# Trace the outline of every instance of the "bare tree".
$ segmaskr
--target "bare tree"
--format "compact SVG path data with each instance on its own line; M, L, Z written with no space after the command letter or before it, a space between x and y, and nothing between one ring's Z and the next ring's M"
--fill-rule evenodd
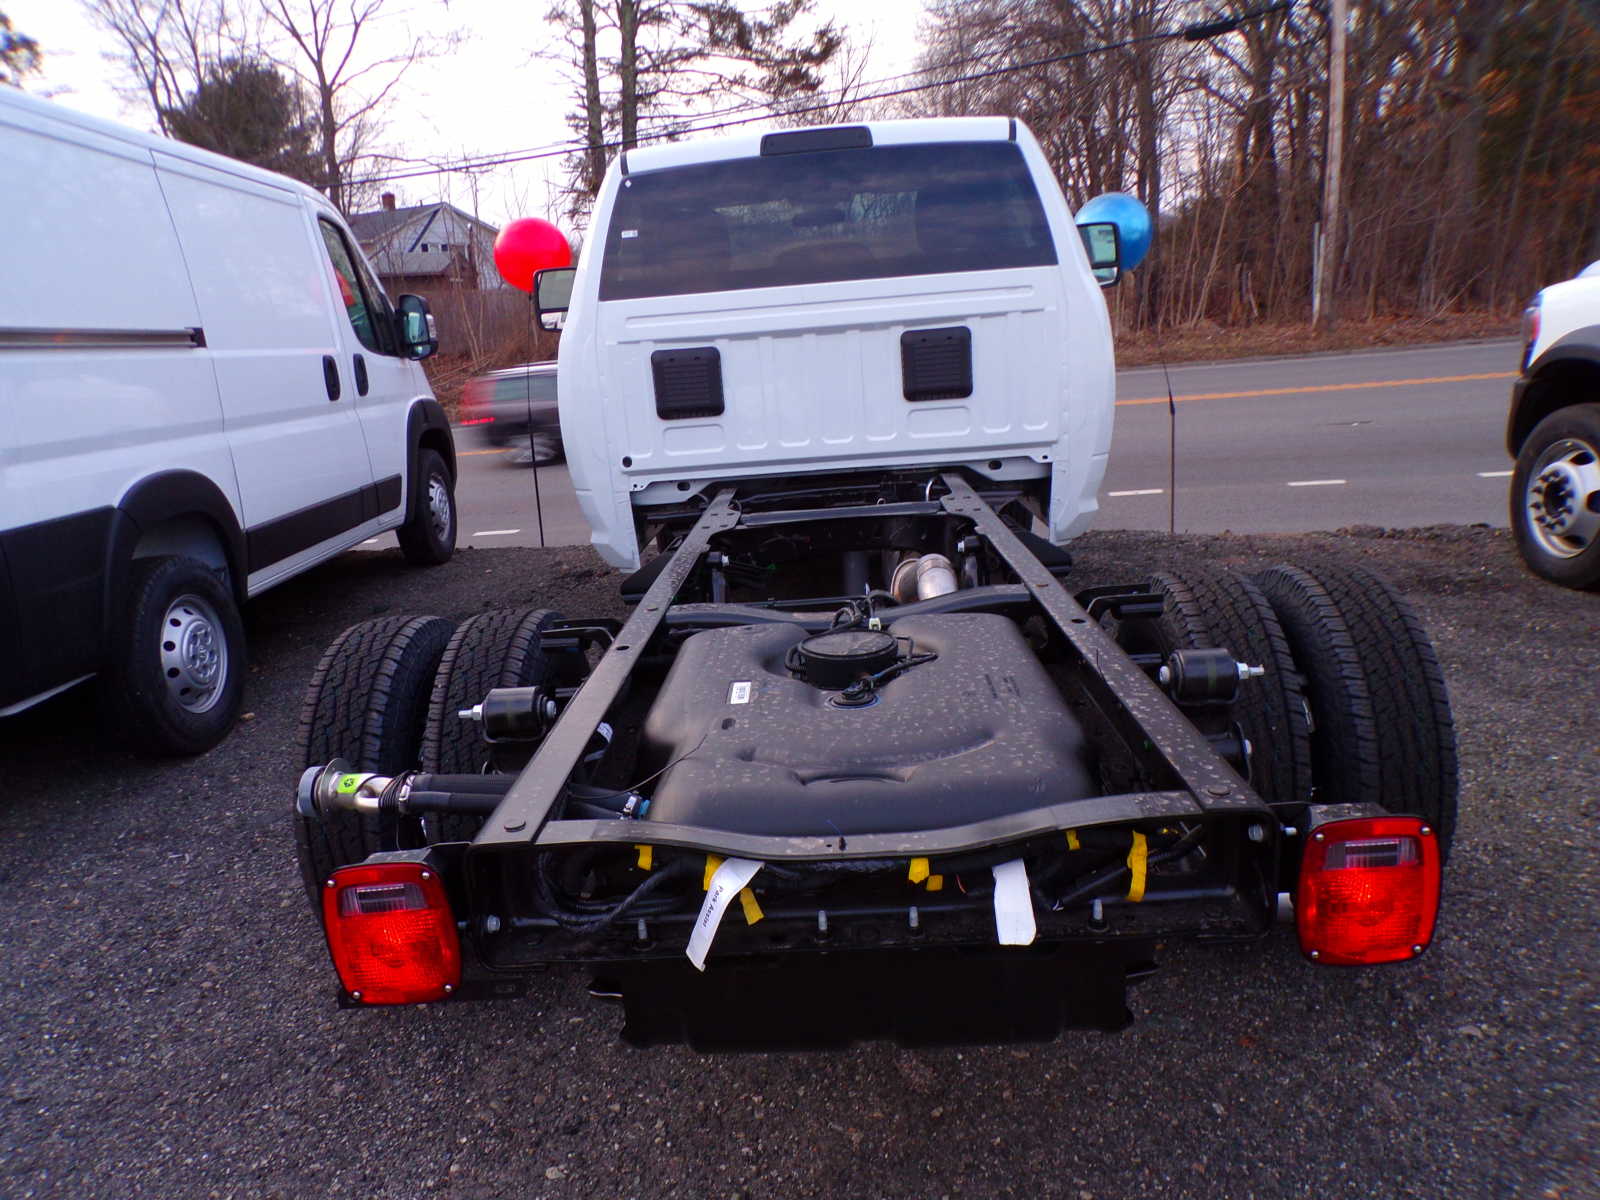
M0 12L0 85L20 87L23 78L40 70L42 56L37 42L32 38L14 31L12 23L4 12Z
M580 221L590 206L612 155L648 137L672 137L700 116L733 103L741 112L779 114L822 89L825 71L844 43L834 24L813 20L814 0L777 0L750 11L732 0L557 0L547 15L562 37L558 57L571 83L568 123L581 144L568 161L567 214Z
M406 37L396 51L369 58L370 31L391 0L263 0L266 23L282 42L276 61L298 77L313 98L318 113L323 187L331 202L344 213L355 209L362 197L353 185L355 165L370 154L386 106L408 69L419 61L441 55L458 43L456 35Z
M162 133L170 133L166 113L180 109L218 63L254 57L254 31L231 0L82 0L90 20L120 42L120 51L110 57L121 64L132 82L131 91L146 100Z

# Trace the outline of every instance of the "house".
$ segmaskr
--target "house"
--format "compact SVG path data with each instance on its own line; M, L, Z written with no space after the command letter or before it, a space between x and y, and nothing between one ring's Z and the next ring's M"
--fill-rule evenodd
M497 289L505 287L493 263L493 245L498 229L445 202L397 208L394 193L383 193L379 210L353 214L348 222L384 286L393 294L412 292L426 294L447 287L473 289Z

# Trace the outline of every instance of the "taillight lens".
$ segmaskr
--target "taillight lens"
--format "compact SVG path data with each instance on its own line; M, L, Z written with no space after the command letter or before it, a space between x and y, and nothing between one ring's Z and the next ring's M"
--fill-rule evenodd
M1296 919L1302 952L1318 963L1357 965L1402 961L1419 955L1432 939L1440 888L1440 862L1437 835L1422 819L1411 817L1380 817L1331 822L1318 827L1304 848L1296 895Z
M464 386L462 394L462 425L476 425L494 422L487 403L487 393L489 385L484 380L471 380Z
M351 998L366 1004L405 1004L445 999L459 986L461 971L459 939L448 899L436 872L418 863L401 862L345 867L334 872L323 891L324 926L331 956L341 981Z

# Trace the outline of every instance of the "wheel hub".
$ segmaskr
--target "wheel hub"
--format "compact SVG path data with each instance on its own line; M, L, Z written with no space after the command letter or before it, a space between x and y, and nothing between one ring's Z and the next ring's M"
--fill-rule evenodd
M193 713L204 713L218 703L227 672L227 646L220 632L220 618L209 604L192 594L178 598L170 605L162 621L161 664L163 677L170 696L181 707Z
M1553 555L1564 558L1574 557L1589 548L1600 534L1600 457L1591 446L1576 439L1563 439L1549 447L1540 458L1526 492L1525 504L1531 530L1544 549Z
M442 543L447 537L450 529L451 507L448 489L444 481L435 476L429 479L428 492L428 499L430 522L434 534Z

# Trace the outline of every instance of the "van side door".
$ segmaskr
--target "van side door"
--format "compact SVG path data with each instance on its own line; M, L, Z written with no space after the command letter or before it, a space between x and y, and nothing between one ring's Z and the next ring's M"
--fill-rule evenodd
M354 402L355 388L341 353L327 262L296 191L157 152L160 175L203 317L217 380L243 508L251 590L257 590L356 537L356 529L376 516L370 468Z
M321 242L329 260L347 318L341 332L345 347L341 368L348 370L353 386L353 401L361 426L378 493L380 513L391 514L402 504L407 463L407 419L412 401L432 395L418 363L401 355L392 305L342 223L320 210L315 216Z

